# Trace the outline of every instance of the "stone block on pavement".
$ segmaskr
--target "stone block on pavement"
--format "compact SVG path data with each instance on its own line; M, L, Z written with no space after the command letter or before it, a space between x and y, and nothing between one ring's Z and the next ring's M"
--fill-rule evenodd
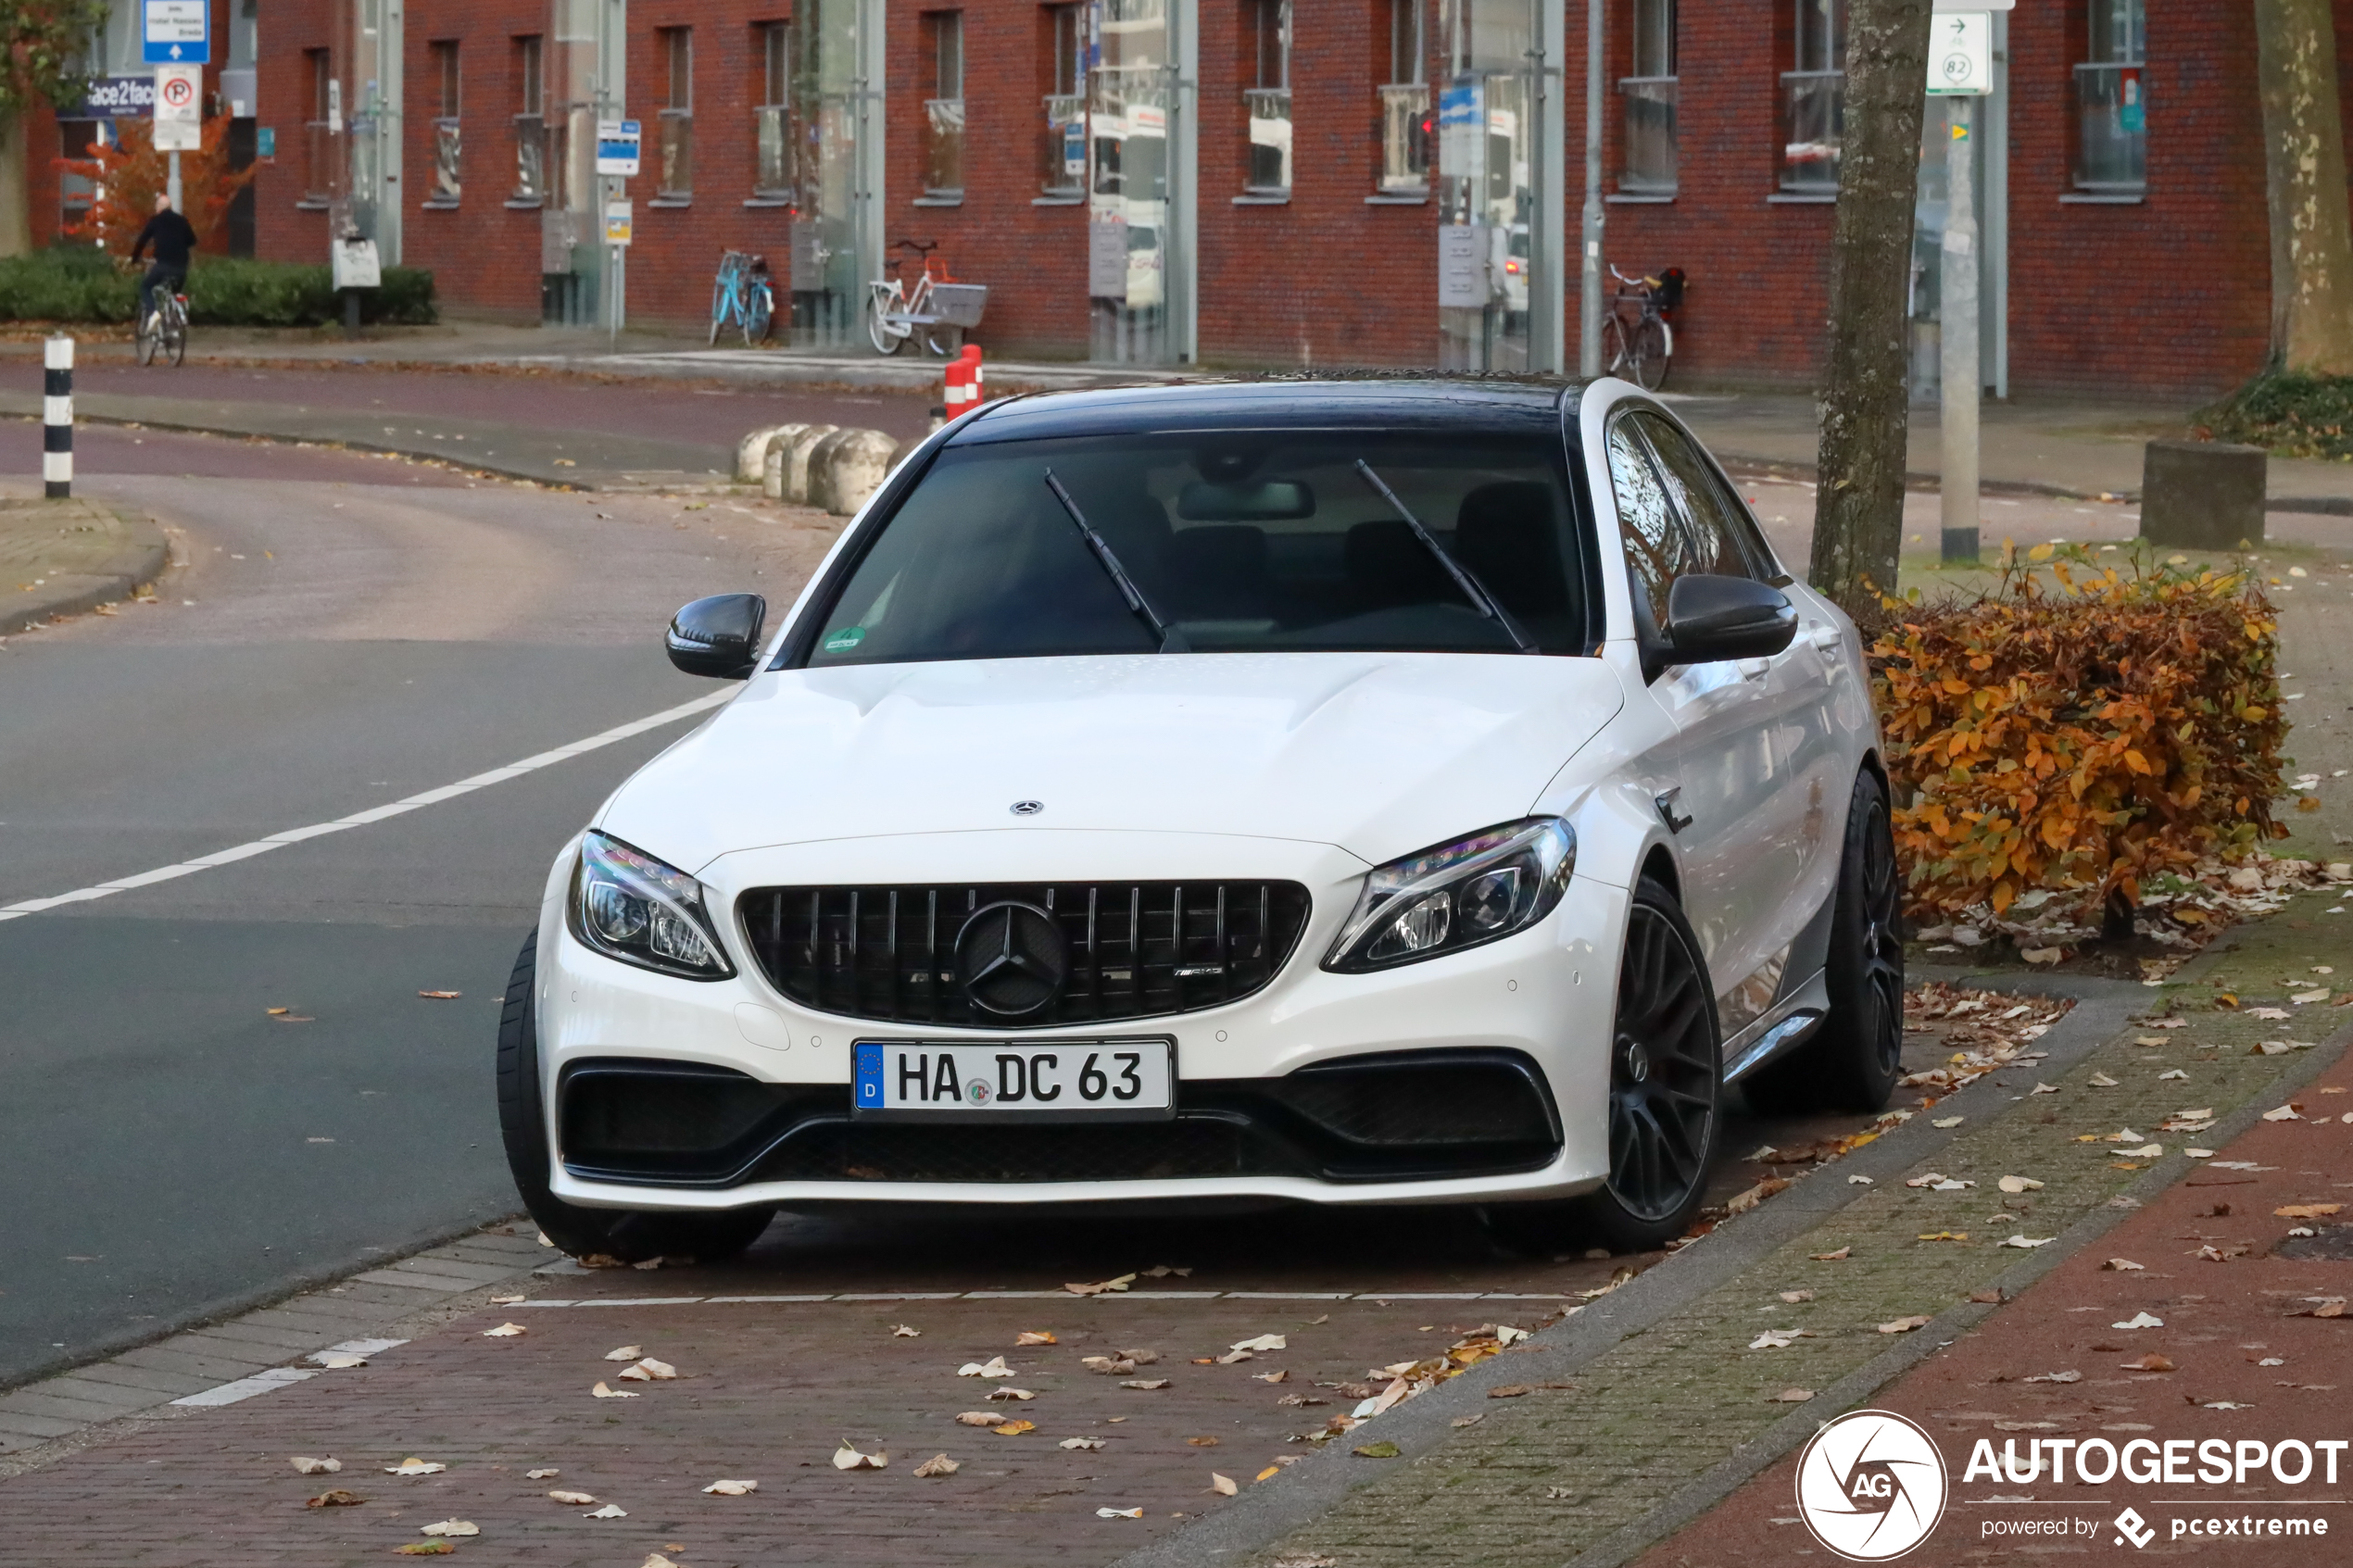
M783 462L780 499L797 505L811 505L812 457L818 445L840 427L831 425L812 424L803 426L791 439Z
M896 439L879 431L856 429L842 431L820 448L813 460L822 464L823 503L817 500L818 482L812 481L812 505L821 504L833 515L849 516L857 512L879 487L891 469L900 445Z
M764 475L768 456L778 440L796 431L799 426L787 424L757 429L748 433L737 443L736 476L738 481L749 483L761 483Z
M2208 550L2230 550L2264 542L2268 458L2261 447L2225 443L2158 439L2146 443L2141 513L2141 533L2153 544Z

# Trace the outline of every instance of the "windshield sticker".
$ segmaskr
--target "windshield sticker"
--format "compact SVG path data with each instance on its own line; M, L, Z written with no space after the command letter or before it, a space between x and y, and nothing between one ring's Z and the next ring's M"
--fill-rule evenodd
M854 649L863 641L867 630L862 626L853 626L833 632L824 638L822 645L823 650L826 652L847 652Z

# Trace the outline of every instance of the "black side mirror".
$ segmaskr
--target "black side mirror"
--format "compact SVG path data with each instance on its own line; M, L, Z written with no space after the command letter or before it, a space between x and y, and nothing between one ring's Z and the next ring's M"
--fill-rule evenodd
M674 616L664 640L670 659L678 670L694 675L734 680L747 679L752 672L758 658L766 607L764 597L756 595L736 594L704 597L686 605Z
M1797 613L1784 594L1771 585L1753 579L1710 574L1686 574L1676 579L1668 594L1667 645L1660 657L1665 664L1693 664L1771 657L1789 647L1797 629Z

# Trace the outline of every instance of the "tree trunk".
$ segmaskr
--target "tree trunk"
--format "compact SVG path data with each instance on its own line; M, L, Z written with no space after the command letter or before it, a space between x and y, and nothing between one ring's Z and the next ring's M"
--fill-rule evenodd
M1818 484L1809 578L1813 585L1863 622L1883 619L1878 596L1894 593L1902 533L1908 408L1906 306L1910 270L1931 0L1852 0L1849 14L1843 138L1830 285L1829 354L1819 397Z
M2331 0L2255 0L2271 248L2272 358L2287 370L2333 375L2353 374L2353 235L2348 232L2347 185Z
M26 164L27 145L22 111L0 110L0 257L20 256L31 248L29 175Z

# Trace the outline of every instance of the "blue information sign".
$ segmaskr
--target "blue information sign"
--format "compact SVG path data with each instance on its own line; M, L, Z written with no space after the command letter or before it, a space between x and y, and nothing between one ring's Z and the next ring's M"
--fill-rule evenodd
M144 60L150 64L202 64L209 62L209 0L141 0Z

